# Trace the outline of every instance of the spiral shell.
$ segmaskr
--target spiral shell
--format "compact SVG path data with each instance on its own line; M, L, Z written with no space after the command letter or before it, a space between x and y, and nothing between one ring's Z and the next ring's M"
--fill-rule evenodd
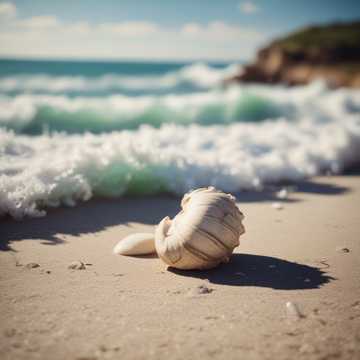
M234 248L239 245L239 236L245 232L242 222L244 217L235 204L235 199L232 195L224 193L212 187L207 188L201 188L184 195L181 204L182 210L172 220L166 216L158 225L155 232L155 244L156 252L163 261L172 267L180 269L209 269L229 260Z

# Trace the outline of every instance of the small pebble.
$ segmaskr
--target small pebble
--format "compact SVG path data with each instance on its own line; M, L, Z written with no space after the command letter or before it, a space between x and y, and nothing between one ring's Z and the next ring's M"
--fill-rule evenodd
M310 344L306 343L305 343L299 348L299 352L303 354L307 354L316 352L316 350L314 346Z
M100 344L99 349L101 352L106 352L108 350L105 345L101 345Z
M247 276L246 273L244 273L239 271L235 273L235 275L242 276L246 277Z
M8 329L5 329L4 334L7 337L13 337L16 333L16 329L12 328Z
M28 269L31 269L40 267L41 266L37 263L32 262L27 264L24 266Z
M303 318L304 316L300 311L296 303L291 302L287 302L286 305L286 311L288 318L296 320Z
M214 290L210 288L209 288L205 285L200 285L199 287L198 285L197 292L200 294L207 294L212 292Z
M350 249L346 247L338 246L340 247L336 247L336 251L342 253L349 253L350 251Z
M273 202L275 203L271 203L273 204L271 205L274 209L279 210L283 209L283 208L282 204L281 204L277 202Z
M83 262L79 261L73 261L68 267L68 269L82 270L86 269L85 264Z
M194 289L190 290L189 295L192 296L207 294L211 293L214 290L210 288L209 288L205 285L200 285Z
M276 197L279 199L287 199L288 196L288 192L286 188L284 188L282 189L276 193Z
M286 334L285 335L291 336L295 336L299 335L295 332L289 331L284 333Z

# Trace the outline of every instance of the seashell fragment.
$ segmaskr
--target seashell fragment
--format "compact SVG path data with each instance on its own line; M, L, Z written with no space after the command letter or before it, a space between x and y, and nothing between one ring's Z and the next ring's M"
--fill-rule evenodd
M34 262L31 262L27 264L24 266L28 269L31 269L40 267L40 266L39 264Z
M336 251L342 253L348 253L350 252L349 248L342 246L338 246L337 248L336 246Z
M276 193L276 197L279 199L287 199L288 195L288 190L285 188L282 189Z
M217 190L213 187L201 188L185 194L181 202L182 209L172 220L168 217L164 218L157 227L155 233L155 245L156 251L159 256L164 262L173 267L180 269L209 269L229 260L234 248L239 245L239 236L245 232L242 222L244 217L237 207L233 196Z
M192 289L188 292L188 296L193 297L199 295L210 294L215 289L210 288L203 284L204 285L200 285L193 289Z
M286 302L286 310L287 316L289 319L298 320L304 317L305 316L301 313L297 304L292 302Z
M78 260L79 261L73 261L73 262L69 264L68 269L77 270L85 270L86 268L85 264L82 262Z
M278 210L282 210L283 208L282 204L277 202L273 202L271 206L275 209Z
M123 239L114 247L113 252L115 254L134 256L137 255L145 255L152 254L156 253L154 239L154 233L136 233L128 236Z

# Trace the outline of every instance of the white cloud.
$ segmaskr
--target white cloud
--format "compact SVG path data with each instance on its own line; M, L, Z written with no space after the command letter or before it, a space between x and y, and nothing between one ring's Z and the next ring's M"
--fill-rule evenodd
M187 23L189 24L185 24L182 28L181 31L183 35L190 35L188 36L199 35L202 31L202 27L196 23Z
M251 1L244 1L239 4L239 7L240 11L246 14L252 14L257 12L261 9L253 2Z
M227 23L222 21L214 21L207 24L189 23L177 28L161 26L153 22L145 21L110 22L98 24L93 24L85 21L71 22L65 22L52 15L47 15L21 19L15 17L6 22L0 22L0 56L13 57L52 58L79 58L122 59L129 58L186 60L199 59L226 60L250 58L256 49L264 40L264 35L255 29Z
M80 22L76 22L67 27L67 30L74 33L75 34L87 34L91 31L91 27L89 23L85 21L78 21Z
M153 23L144 21L132 21L134 22L111 23L105 23L98 25L98 30L108 32L122 36L137 36L148 35L155 32L159 30L157 25Z
M0 18L8 18L15 17L16 15L16 6L13 4L9 2L2 2L4 3L0 3Z
M194 23L185 24L181 30L181 34L185 36L192 37L201 37L205 39L211 40L225 39L223 40L227 41L231 39L234 40L247 39L258 40L262 38L262 34L256 30L244 27L237 25L232 25L225 23L221 21L215 21L205 25L201 25Z
M28 19L22 20L17 21L14 25L18 27L24 27L28 29L47 29L56 27L60 26L60 21L54 16L36 16Z

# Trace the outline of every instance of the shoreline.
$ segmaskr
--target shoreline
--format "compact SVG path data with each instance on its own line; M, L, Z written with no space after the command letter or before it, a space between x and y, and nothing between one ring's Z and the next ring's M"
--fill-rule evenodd
M290 193L287 199L277 199L273 191L236 193L240 209L244 212L246 232L229 263L209 271L177 271L169 269L156 257L133 258L112 255L112 247L128 233L150 230L166 215L172 217L178 212L180 199L168 196L154 196L141 198L95 199L72 208L57 208L43 218L15 221L8 219L1 223L0 280L0 349L5 359L109 359L182 359L192 357L195 351L197 356L206 359L237 359L241 357L255 359L319 359L330 358L353 359L360 355L360 257L359 229L360 175L318 177L298 184L296 191ZM296 320L287 314L286 302L295 303L302 315ZM69 264L78 260L88 264L84 270L68 270ZM271 206L274 201L283 203L279 211ZM210 293L198 292L201 286L208 288ZM30 263L40 264L35 268L28 268Z

